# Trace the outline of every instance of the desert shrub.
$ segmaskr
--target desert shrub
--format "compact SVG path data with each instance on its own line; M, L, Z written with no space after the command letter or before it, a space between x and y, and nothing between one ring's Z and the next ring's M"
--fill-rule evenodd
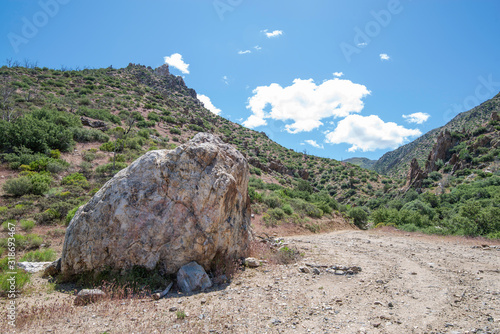
M104 142L102 143L109 141L109 136L108 136L104 133L101 131L96 129L80 128L73 128L72 131L73 135L73 139L78 142Z
M263 203L265 203L268 207L272 209L276 208L280 208L282 204L280 198L276 195L273 193L272 195L263 197Z
M417 226L415 224L411 223L407 224L406 224L399 226L399 230L400 229L404 231L411 232L415 232L419 230Z
M433 181L437 181L441 180L442 176L441 173L440 173L436 171L429 173L429 178L433 180Z
M79 205L68 211L68 212L65 219L66 226L69 225L69 224L73 218L80 206L81 205Z
M368 219L368 215L366 211L359 207L354 207L349 210L348 214L351 219L353 219L354 224L359 228L362 229L366 229L367 219Z
M150 121L159 122L160 122L160 116L155 112L149 112L147 116L147 117Z
M98 109L93 109L85 107L81 107L77 110L76 115L84 116L105 121L109 121L115 124L121 124L121 121L119 116L111 114L108 110Z
M60 213L56 210L52 208L50 208L42 212L35 215L35 219L38 224L43 225L47 225L52 223L56 220L61 217Z
M140 128L154 127L156 124L156 122L154 121L138 121L136 124L137 127Z
M293 210L293 209L289 203L287 203L283 205L282 209L284 213L288 215L292 215L294 211Z
M68 185L73 185L78 186L83 188L87 188L90 186L85 176L79 173L75 173L68 175L62 179L61 184Z
M0 295L9 295L13 289L17 293L23 290L24 286L30 281L31 274L28 273L21 269L10 268L6 267L9 269L5 269L5 272L0 272ZM10 280L13 276L17 278L14 281ZM14 286L11 286L12 282L14 283Z
M284 218L285 214L285 212L280 208L276 208L268 210L268 214L272 217L277 220L280 220Z
M192 131L203 132L204 130L201 126L194 124L190 124L189 127L189 129L194 130Z
M127 164L122 162L116 162L114 167L113 168L113 163L110 163L98 166L95 171L100 174L109 174L116 173L121 170L127 167Z
M61 151L68 151L74 145L72 130L73 127L81 127L81 122L75 115L62 111L43 109L37 109L11 122L0 120L0 133L3 133L0 137L0 149L7 150L23 147L27 148L34 152L47 152L53 149L58 149Z
M181 133L182 133L180 129L176 128L171 128L170 131L171 134L177 135L181 135Z
M27 232L29 232L34 228L35 224L35 222L31 220L21 220L19 224L22 229Z
M11 230L12 227L16 225L16 221L14 219L11 219L4 221L1 225L3 231L7 232Z
M3 188L6 193L17 197L29 194L41 195L49 190L52 179L49 175L41 173L37 173L31 172L29 174L12 179L7 180L4 185Z

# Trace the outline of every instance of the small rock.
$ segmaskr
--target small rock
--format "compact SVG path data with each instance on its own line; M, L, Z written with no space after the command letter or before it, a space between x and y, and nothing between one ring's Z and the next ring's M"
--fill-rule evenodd
M312 270L313 274L318 275L320 274L320 270L317 268L313 268Z
M377 328L382 324L379 322L371 324L373 325L373 327Z
M61 269L61 258L59 258L59 259L53 262L46 267L42 275L43 278L51 276L54 277L60 273Z
M17 265L20 268L29 273L35 273L43 270L52 263L50 262L18 262Z
M375 301L374 304L375 305L381 305L383 304L379 301Z
M393 308L394 306L392 302L389 302L388 305L389 308Z
M98 289L82 289L77 295L74 301L74 305L77 306L83 306L92 303L96 302L104 298L106 295L102 290Z
M272 319L271 322L273 325L278 325L282 322L280 320L275 318L276 319Z
M334 274L337 275L345 275L345 272L342 270L335 270Z
M255 258L251 257L249 257L245 259L245 265L251 268L255 268L260 266L260 261Z
M302 266L298 268L299 271L303 273L310 273L311 271L308 267L304 267Z
M171 312L173 312L177 311L177 307L173 306L174 307L170 307L169 310Z
M211 287L212 283L210 279L204 269L199 264L193 261L185 265L180 268L177 274L177 283L181 290L185 293L189 293L194 291L203 290Z

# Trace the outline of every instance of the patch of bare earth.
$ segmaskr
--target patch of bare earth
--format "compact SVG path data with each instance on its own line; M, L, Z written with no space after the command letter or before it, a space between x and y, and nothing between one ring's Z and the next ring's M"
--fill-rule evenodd
M192 295L180 294L175 288L163 299L156 301L150 298L108 300L82 307L73 306L73 296L69 293L47 290L47 280L36 278L28 293L18 298L17 329L9 328L6 323L6 300L2 300L0 311L0 328L7 333L210 333L484 333L500 333L500 253L499 248L480 246L485 240L437 237L406 233L389 229L365 231L339 231L326 234L299 235L285 238L289 245L304 253L304 258L298 263L287 265L263 264L260 268L240 270L231 282L218 285L205 292ZM353 275L339 275L329 268L334 265L359 266L363 271ZM299 267L315 268L319 274L300 272Z

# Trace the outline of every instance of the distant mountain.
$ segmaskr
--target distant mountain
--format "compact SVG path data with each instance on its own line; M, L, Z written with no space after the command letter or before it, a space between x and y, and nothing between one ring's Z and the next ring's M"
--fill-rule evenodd
M464 132L472 132L490 120L492 112L496 112L500 111L500 93L491 99L468 111L459 114L444 126L432 130L412 142L400 147L395 150L385 154L373 165L373 169L379 173L396 177L404 177L409 169L410 163L414 158L418 161L420 166L424 166L429 152L435 143L440 132L447 130L451 132L455 131Z
M343 161L351 164L356 165L362 168L366 169L373 170L373 165L378 161L376 160L371 160L367 158L359 157L353 157L355 158L351 158L343 160Z

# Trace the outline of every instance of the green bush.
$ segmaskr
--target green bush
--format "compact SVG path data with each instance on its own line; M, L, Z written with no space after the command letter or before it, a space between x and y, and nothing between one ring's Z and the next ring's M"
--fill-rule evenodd
M293 210L293 209L289 203L287 203L283 205L282 209L284 213L288 215L292 215L294 211Z
M14 238L14 242L15 244L16 250L35 249L40 247L40 246L43 242L43 240L39 235L35 234L31 234L23 235L15 234L13 238ZM2 238L4 239L0 239L0 247L7 248L8 248L9 242L8 238Z
M366 229L367 219L368 219L368 215L366 211L359 207L354 207L349 210L348 214L351 219L353 219L354 223L358 228L362 229Z
M29 262L51 262L55 260L57 255L55 251L53 249L47 248L47 249L31 251L27 253L22 257L21 256L20 262L26 261Z
M49 190L52 179L49 175L40 173L31 172L26 175L16 178L7 180L4 185L3 188L6 193L17 197L29 194L41 195Z
M57 148L61 151L69 151L74 144L73 137L72 128L77 127L81 127L81 122L75 115L62 111L43 109L37 109L11 122L0 120L0 133L3 133L0 137L0 149L5 151L17 148L24 147L34 152L40 152L44 153Z
M76 213L80 206L77 206L70 210L66 216L65 221L67 227L71 221Z
M34 228L35 224L35 222L31 220L21 220L19 224L24 231L29 232Z
M7 232L11 230L14 225L15 227L17 223L16 220L12 219L10 219L5 221L4 221L1 226L3 231Z
M97 119L105 121L109 121L115 124L121 124L121 121L119 116L111 114L108 110L98 109L93 109L85 107L80 107L76 113L77 115L84 116L95 119Z
M78 142L83 142L81 143L90 142L100 142L104 143L109 141L109 136L108 136L104 133L101 131L96 129L80 128L73 128L72 131L73 135L73 139Z
M285 214L284 210L283 210L280 208L276 208L268 210L268 214L272 217L277 220L280 220L284 218Z
M23 270L13 268L8 270L8 272L0 272L0 295L8 295L12 293L11 291L15 290L17 293L21 292L26 284L29 283L31 275ZM10 287L13 281L15 286ZM15 277L15 280L12 280L12 277ZM9 258L4 258L7 259Z
M68 185L73 185L78 186L83 188L87 188L91 187L85 176L80 173L74 173L69 175L68 175L62 179L61 184Z
M112 174L113 172L113 163L109 163L107 164L98 166L95 171L100 174ZM127 164L122 162L116 162L115 165L114 169L114 173L116 173L121 170L127 167Z
M182 134L180 133L182 133L180 129L176 128L172 128L169 130L171 134L180 135Z

